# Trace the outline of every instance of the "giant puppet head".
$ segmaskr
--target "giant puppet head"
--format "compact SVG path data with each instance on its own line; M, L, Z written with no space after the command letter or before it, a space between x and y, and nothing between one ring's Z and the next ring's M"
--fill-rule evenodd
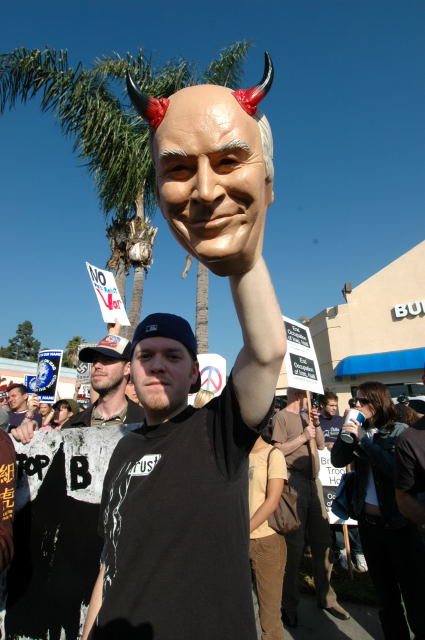
M273 200L272 133L265 117L255 107L269 90L273 77L273 69L270 58L266 52L265 72L260 84L248 90L233 91L229 88L213 85L200 85L182 89L169 98L155 99L142 94L129 75L127 80L128 90L134 106L151 127L153 160L155 165L159 206L173 234L183 247L216 274L222 276L247 272L261 255L266 211Z

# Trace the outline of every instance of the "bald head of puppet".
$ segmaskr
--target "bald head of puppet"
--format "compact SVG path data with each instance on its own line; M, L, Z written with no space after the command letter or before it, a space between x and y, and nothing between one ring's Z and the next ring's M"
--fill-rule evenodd
M152 153L156 171L157 193L160 208L173 234L184 249L197 258L216 274L224 276L249 271L261 254L266 212L273 199L273 145L270 127L264 115L256 108L256 104L266 92L263 87L265 79L270 85L273 69L266 64L265 75L261 84L249 90L235 92L228 88L212 85L201 85L182 89L167 99L149 99L139 93L130 77L128 82L130 95L138 111L151 126L152 138Z

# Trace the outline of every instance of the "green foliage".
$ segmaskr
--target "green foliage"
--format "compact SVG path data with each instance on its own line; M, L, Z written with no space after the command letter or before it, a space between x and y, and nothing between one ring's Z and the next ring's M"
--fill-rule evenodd
M251 44L237 42L224 50L201 75L187 61L180 59L168 62L161 68L156 70L151 59L144 56L140 48L135 56L127 52L123 58L116 53L97 59L91 69L84 69L81 63L70 65L67 51L47 48L43 50L19 48L0 56L0 113L8 107L13 108L18 100L24 102L39 95L42 111L51 111L58 120L64 133L74 138L74 149L93 175L98 191L100 202L106 216L112 212L119 219L135 216L137 195L143 191L145 211L153 212L155 201L154 171L149 151L149 131L129 103L125 88L125 75L129 69L143 92L156 97L166 97L183 87L202 82L238 87L242 71L242 63Z
M76 368L78 361L78 355L79 347L81 344L86 342L85 338L79 336L75 336L69 340L64 351L62 363L64 367Z
M25 321L17 326L16 334L13 338L9 339L9 347L0 347L0 356L13 359L36 362L38 358L38 353L40 349L40 342L34 338L32 323L29 321Z

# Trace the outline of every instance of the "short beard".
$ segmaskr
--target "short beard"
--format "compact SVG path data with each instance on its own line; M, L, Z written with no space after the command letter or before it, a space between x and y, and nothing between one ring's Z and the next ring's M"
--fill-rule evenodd
M95 385L92 383L93 390L97 392L100 398L103 398L112 392L119 388L122 383L122 379L119 379L111 385L109 387L97 389Z

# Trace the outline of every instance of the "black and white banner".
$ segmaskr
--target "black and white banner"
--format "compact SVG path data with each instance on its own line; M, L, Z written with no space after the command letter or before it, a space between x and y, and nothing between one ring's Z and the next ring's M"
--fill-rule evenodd
M110 457L119 439L139 425L119 425L110 427L96 427L45 432L38 431L29 445L15 444L18 469L17 477L15 525L14 529L15 557L8 572L7 587L7 606L3 621L4 629L0 629L2 638L10 640L76 640L80 637L92 589L98 572L102 541L98 534L99 506L104 478Z

